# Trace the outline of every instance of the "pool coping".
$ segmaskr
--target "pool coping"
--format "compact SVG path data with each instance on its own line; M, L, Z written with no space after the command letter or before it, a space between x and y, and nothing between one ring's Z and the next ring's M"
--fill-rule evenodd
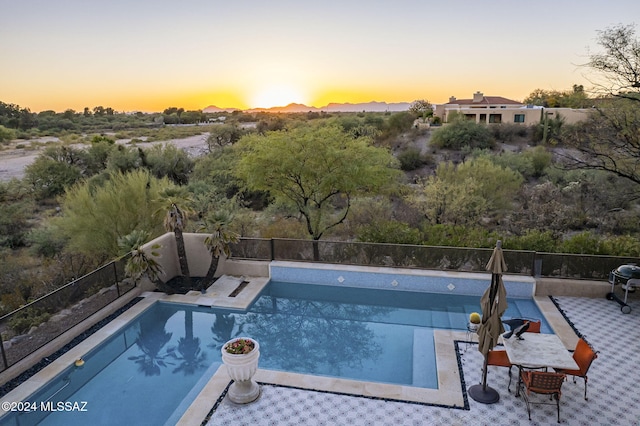
M436 357L436 367L438 374L438 389L433 389L369 382L259 369L254 378L261 383L293 387L303 389L425 404L468 409L463 381L457 355L456 342L469 340L470 335L464 331L434 330ZM185 295L170 295L154 292L142 293L142 300L73 348L3 397L0 402L26 401L29 396L99 344L106 340L155 303L159 301L243 310L247 308L269 282L269 277L244 277L222 276L204 293L190 292ZM231 380L223 364L214 374L179 420L178 425L200 424L207 416L218 399L224 395ZM549 297L533 297L551 327L568 349L575 347L578 337ZM243 280L249 282L235 298L229 296ZM7 413L0 412L0 419Z

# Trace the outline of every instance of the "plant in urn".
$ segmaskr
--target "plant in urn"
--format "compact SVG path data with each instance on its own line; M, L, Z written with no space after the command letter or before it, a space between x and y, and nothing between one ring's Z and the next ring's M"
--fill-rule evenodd
M260 354L258 342L250 338L244 337L231 339L223 345L222 352L222 361L226 365L229 376L235 381L229 388L227 395L232 402L240 404L244 404L255 401L260 396L260 386L252 379L257 369Z

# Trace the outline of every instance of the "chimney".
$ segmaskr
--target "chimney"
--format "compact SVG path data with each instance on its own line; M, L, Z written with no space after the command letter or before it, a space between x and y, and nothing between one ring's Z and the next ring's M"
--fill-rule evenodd
M449 99L449 103L452 103L456 101L456 97L455 96L451 96Z
M481 102L484 98L484 96L482 92L478 91L473 95L473 101L474 103Z

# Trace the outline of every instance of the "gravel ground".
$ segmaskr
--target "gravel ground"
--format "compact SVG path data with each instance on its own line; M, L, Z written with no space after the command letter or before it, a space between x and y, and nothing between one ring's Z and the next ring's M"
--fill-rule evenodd
M8 363L11 365L33 352L71 328L84 320L116 299L117 299L117 291L114 285L105 289L91 296L68 308L62 310L37 327L33 327L28 333L12 337L7 341L3 342ZM5 323L0 326L5 336L12 331L7 330L8 324Z
M29 141L20 141L11 145L8 149L0 151L0 181L9 181L14 178L19 179L23 179L25 168L33 162L41 152L41 148L32 150L29 146ZM165 144L169 143L184 150L192 156L196 157L206 153L207 147L207 140L209 132L203 134L180 139L173 139L165 141L136 143L136 146L144 147L156 144ZM56 141L57 138L36 139L37 142L45 142ZM130 142L130 139L122 139L115 142L121 144L126 144ZM27 146L24 148L16 148L18 143Z

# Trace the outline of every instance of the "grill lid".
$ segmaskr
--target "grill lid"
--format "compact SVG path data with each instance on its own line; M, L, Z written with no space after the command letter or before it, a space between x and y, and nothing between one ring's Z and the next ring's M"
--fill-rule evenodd
M640 278L640 267L634 264L628 264L626 265L622 265L617 268L613 271L616 276L620 278L628 279L633 278Z

